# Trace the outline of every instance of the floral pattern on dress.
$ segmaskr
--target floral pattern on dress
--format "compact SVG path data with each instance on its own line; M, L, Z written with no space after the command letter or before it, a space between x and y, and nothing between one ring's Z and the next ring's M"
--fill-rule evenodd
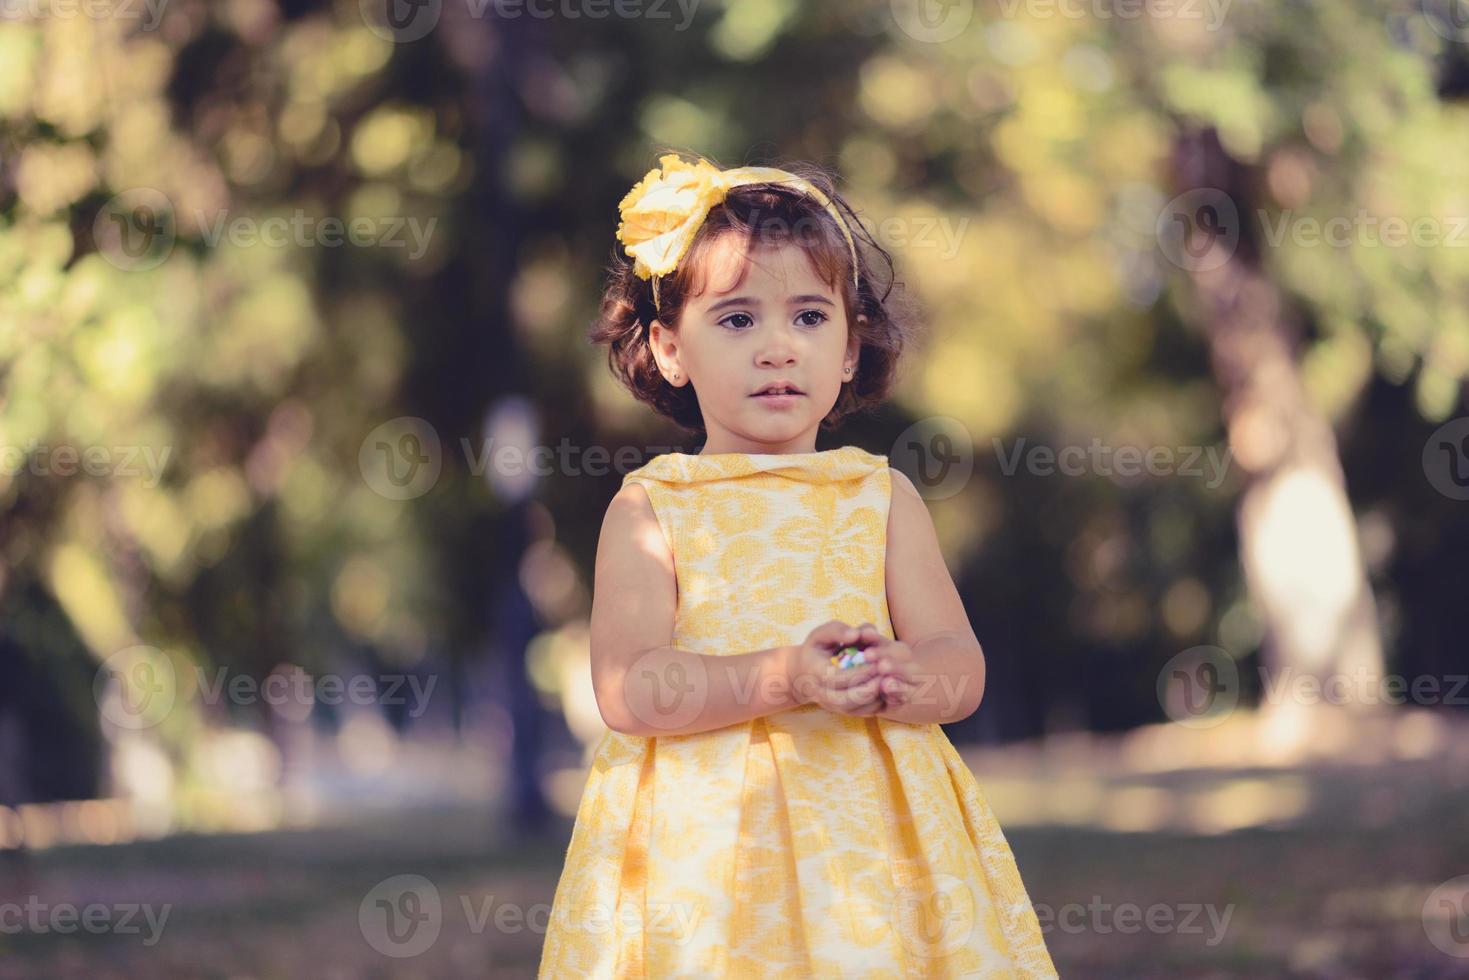
M940 726L847 716L807 705L747 722L691 735L647 737L607 731L595 748L549 920L539 972L541 978L728 977L1053 978L1057 975L1009 845L975 779ZM663 454L623 479L644 486L674 558L678 597L672 644L712 657L800 642L826 620L868 621L893 638L885 588L886 527L892 483L886 457L846 447L807 454Z

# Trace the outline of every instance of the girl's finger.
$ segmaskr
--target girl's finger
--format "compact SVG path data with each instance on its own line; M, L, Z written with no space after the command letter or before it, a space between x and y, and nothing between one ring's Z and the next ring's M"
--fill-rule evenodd
M907 663L912 662L914 658L910 648L896 643L888 643L883 646L882 651L882 655L896 662Z
M837 690L848 689L878 676L878 667L874 664L867 664L856 668L840 668L830 665L831 672L828 676L827 684L830 689Z
M866 702L878 697L881 678L875 676L866 682L847 689L847 695L854 704Z
M842 693L834 703L832 710L845 714L857 714L867 709L874 703L881 703L881 699L877 698L869 700L858 699Z
M918 667L915 661L884 655L877 660L879 670L886 675L895 676L902 676L910 680L917 675Z
M916 682L919 672L918 665L912 661L896 661L888 672L888 676L899 677L908 682Z
M882 673L889 676L900 676L911 680L918 670L915 662L891 656L883 656L878 663L879 668Z
M862 667L861 676L851 677L843 677L839 674L858 674L858 669L837 671L838 676L834 679L829 688L831 695L843 698L857 698L865 688L877 689L884 677L871 667Z

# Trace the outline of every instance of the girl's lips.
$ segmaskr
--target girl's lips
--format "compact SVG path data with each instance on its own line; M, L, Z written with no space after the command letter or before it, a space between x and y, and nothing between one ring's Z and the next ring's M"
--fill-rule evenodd
M781 407L795 404L798 399L805 396L804 395L793 393L787 394L758 394L751 397L761 401L771 407Z

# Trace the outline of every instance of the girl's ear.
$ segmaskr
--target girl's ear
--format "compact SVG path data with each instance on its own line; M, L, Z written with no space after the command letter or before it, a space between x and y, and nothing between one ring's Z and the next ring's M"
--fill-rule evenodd
M844 375L844 380L852 380L855 374L862 344L861 336L853 329L850 333L844 360L844 370L849 367L852 373ZM856 319L857 325L866 326L868 320L866 314L859 314Z
M672 332L657 318L649 322L648 332L649 344L656 363L664 377L669 383L676 387L682 386L685 380L678 359L676 343L670 343Z

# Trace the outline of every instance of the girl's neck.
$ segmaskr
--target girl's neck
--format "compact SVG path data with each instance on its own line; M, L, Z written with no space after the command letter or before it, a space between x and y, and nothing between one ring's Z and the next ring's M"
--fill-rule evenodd
M816 429L801 433L790 439L765 441L746 438L722 432L709 433L706 437L706 442L697 455L729 454L734 453L780 455L815 453Z
M811 449L813 450L798 451L748 450L728 450L722 453L712 453L704 449L693 455L702 457L716 455L730 455L734 454L753 455L779 455L783 456L802 455L817 455L822 451Z

